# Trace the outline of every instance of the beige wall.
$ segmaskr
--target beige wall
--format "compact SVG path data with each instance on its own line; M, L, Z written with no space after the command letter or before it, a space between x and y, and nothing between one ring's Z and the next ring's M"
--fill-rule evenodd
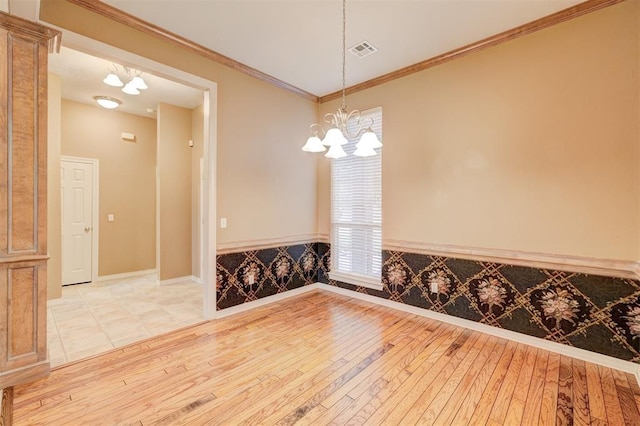
M348 97L349 108L383 107L383 239L402 240L631 260L639 260L639 100L639 1L626 2ZM319 232L329 233L329 161L323 158L319 171ZM321 105L321 114L337 109L337 102Z
M192 185L191 162L192 149L187 142L192 139L191 125L192 118L190 110L162 103L157 107L157 135L158 195L158 213L160 238L159 273L159 280L165 280L192 275L192 250L191 239L192 233L191 216L192 212L191 197Z
M192 120L191 124L192 138L194 145L191 151L191 187L192 209L191 213L192 229L192 275L201 279L200 250L201 241L200 236L201 229L200 204L201 173L200 166L200 161L204 155L204 103L192 110Z
M215 82L218 88L217 109L217 182L216 199L218 216L228 218L228 228L218 230L217 243L232 243L238 241L292 236L315 233L316 227L316 157L299 150L308 136L308 126L317 120L317 104L292 93L288 92L145 34L92 13L66 1L42 0L40 12L40 20L56 25Z
M55 299L61 297L62 274L61 269L61 192L60 160L61 150L61 81L59 76L49 73L48 78L48 115L47 146L48 152L47 193L47 245L50 258L47 264L47 299Z
M99 276L155 269L155 204L156 120L121 112L108 110L67 100L62 100L62 155L99 159ZM121 139L122 132L135 134L136 142L128 142ZM114 214L115 221L107 222L107 214Z
M277 88L264 86L255 80L248 80L234 89L234 96L225 99L223 105L218 105L218 117L217 206L218 218L228 218L228 228L219 230L217 236L218 244L239 241L274 238L314 233L316 228L316 156L300 151L308 136L308 126L317 120L315 104L311 109L306 100L293 96L283 96ZM218 93L225 93L222 87Z

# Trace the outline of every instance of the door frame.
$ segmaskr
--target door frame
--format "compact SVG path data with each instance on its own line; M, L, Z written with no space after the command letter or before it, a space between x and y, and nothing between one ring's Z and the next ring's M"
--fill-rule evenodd
M204 221L202 226L204 267L201 273L203 285L203 315L206 320L216 318L217 314L216 303L216 174L217 149L217 83L190 73L106 44L79 34L63 29L63 45L67 47L123 64L145 72L149 72L165 78L197 88L203 91L204 119L204 206Z
M97 283L98 279L98 264L99 258L98 253L99 243L99 159L61 155L60 159L60 163L65 162L72 162L92 165L92 218L91 222L92 232L92 246L91 269L91 283ZM61 249L61 255L64 256L64 244ZM61 210L61 219L64 213Z

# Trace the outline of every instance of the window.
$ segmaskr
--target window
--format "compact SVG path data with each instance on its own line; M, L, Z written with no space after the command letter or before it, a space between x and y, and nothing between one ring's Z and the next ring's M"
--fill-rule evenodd
M381 245L382 237L381 167L381 149L376 150L379 155L368 157L353 156L358 138L349 138L349 143L344 147L349 156L332 160L332 174L331 178L332 196L332 230L331 255L332 261L330 279L377 289L382 289L381 281L382 249ZM362 119L373 119L372 129L382 142L382 108L379 107L362 112ZM348 123L349 130L355 131L355 123Z

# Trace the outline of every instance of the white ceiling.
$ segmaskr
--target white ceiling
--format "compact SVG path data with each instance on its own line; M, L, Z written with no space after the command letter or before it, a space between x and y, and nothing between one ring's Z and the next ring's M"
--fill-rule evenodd
M108 4L175 33L240 62L318 96L329 94L341 88L341 0L103 0ZM526 23L579 3L582 0L348 0L347 5L347 48L366 40L378 48L378 52L365 58L357 58L347 52L347 87L413 64Z
M110 61L85 54L62 46L60 53L49 55L49 71L60 76L62 89L62 97L77 102L96 105L92 97L101 95L113 97L122 101L119 111L150 117L155 117L158 103L163 102L186 108L193 109L203 102L203 91L147 73L141 75L149 88L134 96L123 93L120 88L109 86L101 82L111 69L117 69L122 81L127 83L125 68Z

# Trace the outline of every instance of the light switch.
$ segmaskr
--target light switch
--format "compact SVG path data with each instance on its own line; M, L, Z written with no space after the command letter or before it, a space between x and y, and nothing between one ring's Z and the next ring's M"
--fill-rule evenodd
M222 228L226 228L227 226L227 219L225 218L221 218L220 221L220 227Z
M430 282L430 289L432 293L438 293L439 288L438 283L439 282L435 281L436 280Z
M108 214L108 220L109 222L113 222L114 220L114 214Z

